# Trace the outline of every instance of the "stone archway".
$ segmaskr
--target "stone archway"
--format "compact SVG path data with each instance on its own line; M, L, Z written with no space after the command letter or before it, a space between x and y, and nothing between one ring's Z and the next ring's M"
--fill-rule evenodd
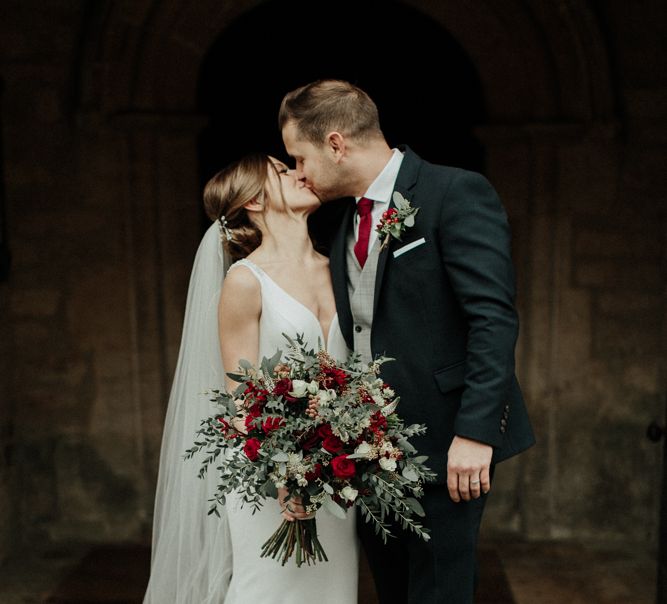
M414 8L395 2L383 3L382 27L377 27L377 12L374 4L344 0L327 8L327 20L333 24L348 23L336 44L322 44L321 30L311 26L322 9L310 1L291 2L287 11L283 2L274 0L262 4L244 14L221 33L204 57L199 81L198 109L210 118L201 147L204 179L244 152L262 149L279 157L285 156L277 126L277 109L285 92L305 83L324 77L342 78L358 84L370 93L380 109L381 121L386 138L393 146L407 141L413 150L432 161L483 171L483 151L473 135L472 127L485 122L484 100L478 76L472 63L463 50L442 26ZM243 51L250 39L259 59Z
M446 30L471 59L484 92L487 123L476 130L486 149L486 171L507 204L515 234L515 250L523 321L518 364L543 449L542 454L512 463L499 485L490 524L540 537L557 532L558 447L556 442L558 390L563 379L559 365L566 350L559 335L573 328L562 321L569 304L588 304L586 291L569 291L570 209L573 204L595 211L597 191L574 187L565 176L569 153L582 162L603 150L604 160L596 169L603 178L614 169L613 147L604 149L613 133L613 102L605 48L593 16L583 3L565 2L550 4L512 0L503 3L454 1L446 3L408 0L404 3ZM118 245L124 250L119 261L126 301L124 342L130 352L122 370L99 383L89 430L102 457L112 456L113 443L97 439L115 413L131 418L133 433L129 436L132 479L141 485L137 525L148 529L163 414L178 347L183 304L190 264L200 234L197 214L191 211L198 198L197 137L206 123L197 108L197 81L201 62L218 37L239 16L264 3L256 0L231 3L203 2L194 11L190 3L172 0L110 6L106 12L88 14L82 59L78 116L84 126L83 145L90 157L106 166L108 201L117 210ZM575 359L589 343L584 334L574 339ZM118 398L118 384L125 384L129 397ZM388 47L400 49L400 43L389 40Z

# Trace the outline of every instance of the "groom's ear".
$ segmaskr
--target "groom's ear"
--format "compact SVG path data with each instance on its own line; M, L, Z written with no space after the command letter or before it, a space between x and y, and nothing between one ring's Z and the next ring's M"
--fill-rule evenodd
M338 132L332 131L326 136L326 146L337 164L345 154L346 148L346 142L344 136Z

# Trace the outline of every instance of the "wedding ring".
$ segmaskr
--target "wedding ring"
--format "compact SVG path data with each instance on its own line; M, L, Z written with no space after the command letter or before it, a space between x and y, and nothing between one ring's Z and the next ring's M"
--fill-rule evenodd
M472 480L469 482L473 485L479 484L480 482L480 480Z

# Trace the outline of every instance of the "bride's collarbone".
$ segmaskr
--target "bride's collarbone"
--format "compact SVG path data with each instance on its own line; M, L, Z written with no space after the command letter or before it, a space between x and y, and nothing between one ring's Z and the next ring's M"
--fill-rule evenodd
M308 295L314 299L326 299L329 292L332 288L328 265L311 266L293 265L277 262L265 262L258 265L270 279L288 292L301 292Z

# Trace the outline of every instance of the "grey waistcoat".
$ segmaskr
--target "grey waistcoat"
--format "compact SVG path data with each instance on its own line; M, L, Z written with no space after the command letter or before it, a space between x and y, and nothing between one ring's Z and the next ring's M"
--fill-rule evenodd
M354 351L360 354L362 362L366 363L372 361L371 344L371 331L373 316L375 283L380 244L377 238L369 252L368 257L362 270L354 253L355 238L353 230L348 234L346 259L348 280L348 290L353 323Z

